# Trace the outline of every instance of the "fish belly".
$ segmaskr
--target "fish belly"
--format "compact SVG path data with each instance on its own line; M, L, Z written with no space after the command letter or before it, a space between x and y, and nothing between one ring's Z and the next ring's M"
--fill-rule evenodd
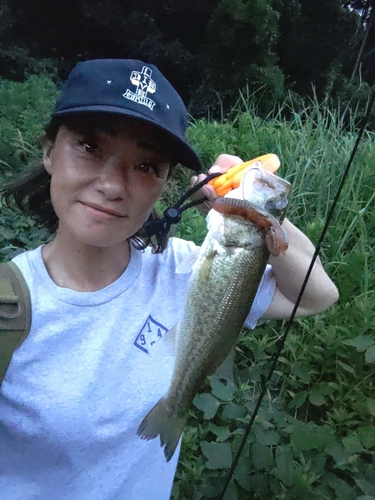
M176 356L175 367L170 388L167 395L171 408L180 413L192 400L207 376L211 375L224 361L234 344L249 312L267 263L268 251L264 245L239 251L229 248L227 252L220 254L214 251L214 246L211 242L205 256L193 272L190 282L185 311L176 334Z

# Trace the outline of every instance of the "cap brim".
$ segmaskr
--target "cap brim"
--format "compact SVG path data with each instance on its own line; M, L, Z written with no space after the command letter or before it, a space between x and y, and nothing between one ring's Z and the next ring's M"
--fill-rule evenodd
M52 113L52 117L62 116L66 115L82 113L99 112L108 113L133 117L140 120L151 124L164 132L169 139L169 145L171 148L173 157L176 162L196 172L202 171L202 164L197 154L191 146L177 135L173 134L156 122L134 111L114 106L96 105L98 106L88 106L71 108Z

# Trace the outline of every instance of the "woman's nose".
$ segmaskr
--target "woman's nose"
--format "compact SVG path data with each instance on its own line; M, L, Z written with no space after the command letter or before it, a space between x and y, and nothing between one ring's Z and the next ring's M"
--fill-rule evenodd
M103 167L101 173L98 184L98 189L103 192L107 198L111 199L122 198L125 194L127 187L127 180L126 169L117 162L111 161L107 161Z

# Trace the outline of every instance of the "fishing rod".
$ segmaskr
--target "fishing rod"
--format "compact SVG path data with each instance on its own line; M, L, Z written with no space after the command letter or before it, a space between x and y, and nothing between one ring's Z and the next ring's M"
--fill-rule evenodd
M314 253L291 314L286 324L283 334L277 342L278 347L273 356L271 361L271 365L268 373L262 384L262 388L255 407L248 424L246 425L244 434L229 471L227 475L225 483L221 493L216 500L223 500L224 496L229 485L247 440L260 407L268 388L268 384L275 370L279 358L284 346L292 324L306 287L314 265L321 248L325 247L324 239L332 218L351 167L360 142L365 131L374 102L375 96L375 92L373 88L368 101L368 107L351 154L343 174L338 188L317 243Z

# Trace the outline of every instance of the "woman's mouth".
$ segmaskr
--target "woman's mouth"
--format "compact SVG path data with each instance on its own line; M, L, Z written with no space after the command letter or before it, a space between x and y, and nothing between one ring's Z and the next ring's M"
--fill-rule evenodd
M86 203L82 202L82 203L88 210L90 212L95 215L110 218L122 218L126 217L126 216L119 212L108 207L102 206L98 204L92 203Z

